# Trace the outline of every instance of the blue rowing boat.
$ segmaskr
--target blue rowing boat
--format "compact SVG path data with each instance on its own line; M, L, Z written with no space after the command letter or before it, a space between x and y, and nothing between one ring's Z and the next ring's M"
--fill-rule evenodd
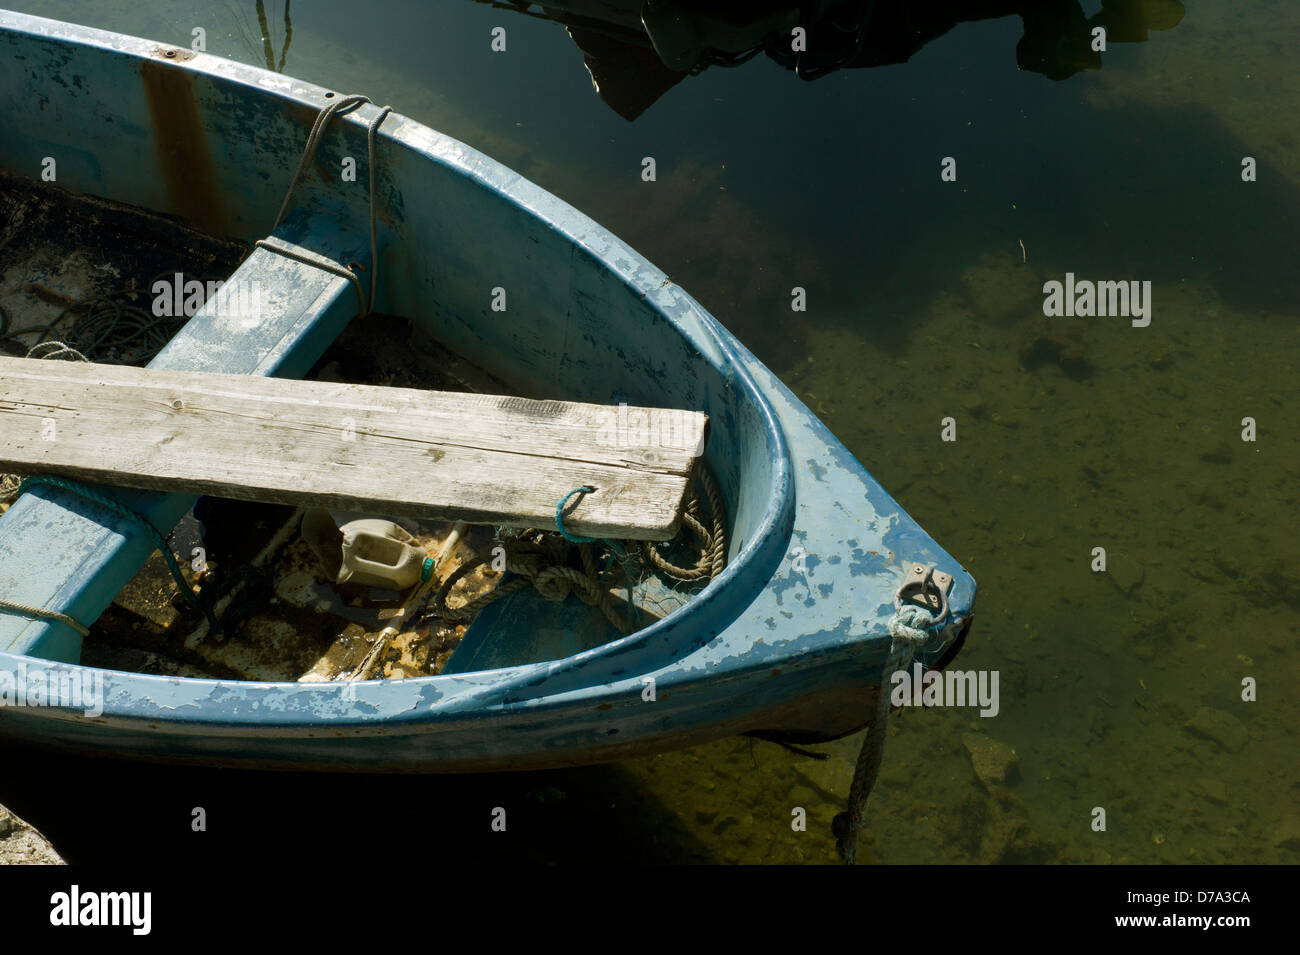
M83 636L155 550L155 540L141 524L57 483L32 486L0 518L0 736L29 744L121 757L280 768L473 772L565 766L637 756L747 733L795 743L840 738L874 722L884 670L897 648L901 608L932 608L910 622L924 629L915 660L940 666L955 653L971 623L974 580L916 524L810 411L708 312L649 262L590 219L492 159L407 117L317 86L192 50L20 14L0 12L0 174L38 181L53 158L58 190L143 209L210 236L260 241L227 285L264 290L259 321L249 323L210 299L150 362L156 369L302 378L348 325L372 311L405 316L439 343L523 394L572 401L689 409L706 413L712 426L705 459L727 504L726 568L689 600L629 636L611 633L571 653L566 638L601 622L576 600L547 601L526 588L484 610L444 672L428 677L316 683L187 678L82 666ZM100 488L165 532L195 507L190 495ZM323 118L318 148L286 200L311 130ZM347 156L362 170L353 182L337 175ZM509 310L491 307L497 288L508 289Z

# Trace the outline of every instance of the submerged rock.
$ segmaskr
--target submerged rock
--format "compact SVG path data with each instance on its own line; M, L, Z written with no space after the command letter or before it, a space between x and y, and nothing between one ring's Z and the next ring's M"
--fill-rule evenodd
M1145 570L1144 566L1126 554L1120 553L1115 553L1108 558L1107 569L1113 582L1127 596L1131 595L1136 588L1141 584L1145 576Z
M1215 741L1230 752L1239 752L1249 740L1249 735L1244 725L1234 716L1226 712L1208 707L1201 707L1189 722L1184 724L1185 728L1194 734Z
M977 733L967 733L962 735L962 741L969 755L975 774L986 788L1005 785L1011 771L1018 762L1018 757L1012 748L986 735Z

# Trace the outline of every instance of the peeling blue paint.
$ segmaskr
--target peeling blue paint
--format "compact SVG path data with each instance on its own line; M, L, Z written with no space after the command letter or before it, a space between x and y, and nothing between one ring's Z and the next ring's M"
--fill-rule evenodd
M865 551L859 548L854 548L850 553L849 570L851 574L869 576L873 575L891 573L894 569L892 563L879 553Z

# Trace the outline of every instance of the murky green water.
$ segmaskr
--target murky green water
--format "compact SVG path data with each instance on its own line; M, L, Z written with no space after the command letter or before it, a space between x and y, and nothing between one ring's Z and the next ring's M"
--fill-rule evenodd
M790 384L911 513L974 574L981 586L976 624L958 666L1000 671L1002 712L983 721L970 710L907 711L895 717L864 843L872 862L1300 862L1297 753L1300 583L1295 557L1300 286L1300 154L1297 147L1299 13L1287 2L1190 2L1180 23L1172 0L1107 4L1163 25L1143 42L1117 42L1119 18L1101 64L1056 82L1017 64L1020 16L961 23L921 47L903 64L840 71L807 83L766 57L685 77L629 123L596 95L579 47L561 25L470 0L353 4L324 0L292 4L288 49L283 2L266 2L267 44L253 1L145 3L9 0L18 9L185 45L201 26L210 52L267 65L346 92L362 92L491 154L602 222L684 285ZM630 861L832 862L829 822L846 795L857 739L826 746L832 760L815 763L768 744L737 740L526 785L563 839L529 857L609 858L621 839ZM1045 318L1042 284L1070 272L1081 279L1151 281L1152 319L1143 329L1122 318ZM1014 749L1019 762L1004 785L980 783L966 750L985 736ZM1047 29L1058 67L1088 57ZM810 807L809 831L791 831L791 806ZM1092 573L1092 548L1106 547L1112 574ZM790 311L791 287L807 288L807 312ZM642 808L596 821L606 801ZM940 419L955 418L957 441L940 442ZM956 159L957 181L940 181L941 158ZM1242 182L1242 157L1258 161L1258 181ZM1258 680L1258 702L1242 702L1242 679ZM644 156L656 158L657 182L640 180ZM1107 832L1092 831L1093 807L1107 809ZM1242 418L1256 419L1258 440L1242 441ZM495 26L506 27L506 51L490 50Z

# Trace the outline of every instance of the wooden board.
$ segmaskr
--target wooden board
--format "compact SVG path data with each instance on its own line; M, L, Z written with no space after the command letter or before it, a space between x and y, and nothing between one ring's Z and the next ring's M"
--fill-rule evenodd
M702 413L207 373L178 372L75 362L0 358L0 472L53 474L93 483L519 527L554 528L556 502L583 484L597 490L572 500L565 514L565 529L582 536L665 541L676 534L683 498L708 427Z

